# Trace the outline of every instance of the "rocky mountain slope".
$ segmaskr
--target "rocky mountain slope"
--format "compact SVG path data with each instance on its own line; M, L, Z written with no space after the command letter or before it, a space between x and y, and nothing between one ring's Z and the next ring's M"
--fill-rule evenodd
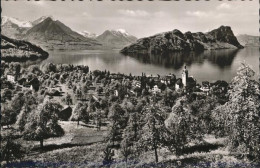
M30 43L30 42L19 40L15 40L7 37L3 35L1 35L1 58L2 60L11 61L24 61L29 60L44 59L48 57L48 53L39 47Z
M257 47L259 47L260 46L259 37L260 36L255 36L243 34L244 35L239 35L237 36L237 40L238 40L240 44L246 47L252 46Z
M96 40L97 40L104 45L102 46L116 48L120 49L125 46L130 44L136 42L137 38L133 36L128 33L123 29L118 29L116 30L107 30L103 33L101 35L97 36Z
M20 39L25 34L27 30L31 28L32 26L31 22L27 21L23 21L15 18L4 16L2 16L1 19L2 19L1 26L1 32L2 34L7 36L11 38L13 38Z
M136 42L122 49L121 52L126 54L131 53L161 53L177 51L193 51L206 50L227 49L231 49L244 48L237 40L232 31L230 27L226 26L221 26L219 28L206 33L200 33L202 32L195 33L187 32L183 34L182 32L176 29L168 32L157 34L156 35L140 39Z
M102 45L95 40L90 38L87 38L83 36L72 30L64 24L58 20L53 20L53 18L49 17L44 20L27 31L24 37L27 41L33 42L41 46L45 47L49 49L90 49L93 47Z

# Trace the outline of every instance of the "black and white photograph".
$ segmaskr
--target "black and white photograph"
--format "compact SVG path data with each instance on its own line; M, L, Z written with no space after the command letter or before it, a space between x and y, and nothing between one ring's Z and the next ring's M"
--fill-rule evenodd
M25 0L1 1L1 139L1 167L25 167L126 168L241 168L260 168L260 112L259 57L260 53L259 24L259 0L207 1L193 1L135 0L131 1L99 0L41 0L35 1Z

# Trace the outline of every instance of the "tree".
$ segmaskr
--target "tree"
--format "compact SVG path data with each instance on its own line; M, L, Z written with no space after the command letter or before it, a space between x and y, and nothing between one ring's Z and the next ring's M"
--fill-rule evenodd
M199 121L192 115L188 105L184 103L188 103L186 97L183 97L178 100L177 101L175 105L173 106L172 111L169 116L165 121L167 129L169 130L169 134L167 134L165 143L169 150L176 153L176 155L181 155L183 149L185 145L193 140L194 141L197 139L201 139L202 134L201 133L198 123Z
M112 146L116 145L115 144L115 141L120 141L122 137L122 130L120 126L117 122L112 122L112 123L109 127L107 135L105 138L106 141L110 143L112 142Z
M14 142L12 137L10 134L9 136L5 138L1 138L1 161L6 161L7 165L8 165L9 162L14 160L19 159L22 157L24 152L21 145L17 143Z
M89 120L89 115L87 111L88 105L84 103L84 105L82 102L78 102L71 116L70 120L73 120L71 121L76 120L77 122L77 126L79 125L79 121L81 120L85 122L88 122Z
M102 125L102 114L101 109L97 108L96 109L94 116L96 123L97 130L100 130Z
M15 123L16 122L16 118L17 114L16 115L15 111L13 111L11 107L7 106L8 107L1 107L1 124L2 126L6 125L8 126Z
M114 123L119 125L121 129L124 129L126 125L128 117L125 110L118 104L116 103L117 104L113 104L110 111L109 116L108 116L110 120Z
M72 99L71 95L67 93L66 98L65 96L65 101L68 106L70 106L72 103Z
M242 63L237 72L237 75L233 79L231 83L231 88L229 91L229 101L222 106L218 112L226 114L224 125L228 135L229 145L231 151L240 152L246 154L254 159L259 161L260 155L259 135L260 129L260 124L259 113L260 109L259 94L260 96L259 87L259 83L253 79L255 72L251 69L249 65Z
M3 98L1 99L4 103L6 100L11 100L12 96L12 91L9 89L5 88L3 91L3 93L1 97Z
M151 105L153 106L146 106L144 109L144 121L146 121L141 131L142 135L138 142L139 146L140 149L145 150L154 150L155 160L157 163L158 161L158 148L163 145L164 145L164 138L166 134L167 136L168 131L164 123L164 115L160 108L156 105Z
M25 129L23 133L24 139L29 140L35 140L40 141L40 145L42 149L43 147L43 140L52 137L58 137L64 135L64 131L58 123L58 114L61 109L61 105L59 103L47 101L45 100L42 104L38 105L37 109L36 109L28 116L26 126L25 124Z
M130 144L128 139L123 139L121 142L120 147L120 151L124 158L126 162L127 162L129 155L132 153L131 144Z
M12 105L13 109L17 110L20 113L17 115L16 124L16 125L20 131L23 131L29 114L30 114L32 110L36 109L36 107L38 103L39 99L38 97L33 95L31 91L30 91L23 94L21 96L17 97L14 98L15 101L12 102ZM37 100L38 98L38 102Z
M104 159L103 160L103 165L109 165L113 162L114 158L113 160L114 152L111 147L110 148L107 144L106 146L103 154Z

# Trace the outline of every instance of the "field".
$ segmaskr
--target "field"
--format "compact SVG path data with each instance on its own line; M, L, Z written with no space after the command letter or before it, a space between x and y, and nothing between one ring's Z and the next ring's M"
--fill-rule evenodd
M61 138L52 138L45 141L45 150L40 152L34 152L24 157L19 165L30 166L43 167L104 167L102 162L103 158L104 144L102 143L102 139L106 131L104 130L97 132L93 129L87 128L81 125L77 128L76 126L76 122L61 122L62 127L66 130L65 136ZM138 160L133 160L129 159L127 163L120 157L120 152L117 150L114 151L115 155L114 156L115 162L110 165L110 167L163 167L216 167L256 167L259 165L253 165L245 160L239 160L235 155L230 153L224 145L226 142L226 138L215 138L211 135L206 135L204 138L204 142L199 144L191 144L186 149L185 155L177 156L169 152L166 148L162 148L158 151L159 159L159 163L154 163L154 155L153 151L146 152L141 155ZM83 132L89 135L82 136ZM15 166L15 163L11 165Z

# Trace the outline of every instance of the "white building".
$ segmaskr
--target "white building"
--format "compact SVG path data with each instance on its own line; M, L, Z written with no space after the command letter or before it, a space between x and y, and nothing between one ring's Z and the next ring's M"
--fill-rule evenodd
M186 68L186 66L185 66L182 73L182 82L184 87L188 86L187 85L188 74L188 70Z
M7 76L7 80L11 82L15 83L16 77L14 75L8 74Z
M152 89L152 93L154 94L161 93L161 88L160 90L156 84Z

